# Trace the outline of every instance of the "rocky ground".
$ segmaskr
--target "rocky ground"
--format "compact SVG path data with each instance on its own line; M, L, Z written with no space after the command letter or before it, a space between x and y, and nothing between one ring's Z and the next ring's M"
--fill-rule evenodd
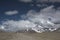
M4 32L0 32L0 40L60 40L60 32L52 32L40 33L10 33Z

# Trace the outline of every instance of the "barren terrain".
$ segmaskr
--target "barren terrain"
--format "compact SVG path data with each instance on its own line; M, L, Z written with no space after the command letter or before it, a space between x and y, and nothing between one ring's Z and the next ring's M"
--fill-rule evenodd
M60 40L60 32L52 32L40 33L10 33L4 32L0 32L0 40Z

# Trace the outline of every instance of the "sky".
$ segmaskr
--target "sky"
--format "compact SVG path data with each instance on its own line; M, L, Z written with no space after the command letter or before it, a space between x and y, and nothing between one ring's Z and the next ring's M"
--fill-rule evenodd
M36 31L35 29L37 28L35 28L38 25L38 27L40 27L38 30L41 29L41 31L45 31L44 28L49 28L50 31L53 31L57 29L60 28L59 26L60 26L60 24L57 23L60 23L60 0L0 0L0 26L1 28L0 29L6 30L5 31L17 31L17 30L28 29L31 28ZM56 24L54 24L55 22ZM43 25L43 27L41 25ZM53 28L52 30L51 28ZM56 27L56 26L58 26ZM56 25L57 24L57 25ZM49 25L49 26L48 25ZM52 27L53 26L53 27ZM34 28L35 28L35 29ZM42 30L43 29L43 30ZM38 32L38 31L37 32Z
M14 19L14 20L19 20L21 14L22 15L22 14L26 14L29 10L36 10L36 11L39 11L41 9L44 8L44 4L43 5L42 4L40 5L40 2L39 3L36 3L36 2L30 2L26 0L26 2L24 2L24 0L21 1L20 0L0 0L0 21L2 19L2 20L5 20L5 19ZM16 12L17 14L12 16L12 15L10 15L9 14L7 15L5 13L10 11L10 12L15 12L15 11L18 11ZM48 6L51 5L52 3L48 3L45 6ZM53 4L59 6L58 2L57 4ZM41 7L38 7L38 6L41 6ZM42 6L41 5L42 5ZM14 16L14 17L13 17Z

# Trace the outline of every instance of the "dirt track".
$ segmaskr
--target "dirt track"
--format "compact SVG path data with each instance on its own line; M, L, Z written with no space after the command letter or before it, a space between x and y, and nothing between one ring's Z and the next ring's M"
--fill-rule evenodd
M34 33L7 33L1 32L0 35L0 40L60 40L60 32L51 32L47 33L49 32L45 33L40 33L42 34Z

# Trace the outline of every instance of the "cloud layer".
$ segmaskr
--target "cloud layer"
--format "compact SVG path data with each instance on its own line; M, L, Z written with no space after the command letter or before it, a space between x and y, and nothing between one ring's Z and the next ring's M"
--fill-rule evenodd
M37 2L60 2L60 0L34 0ZM27 3L30 2L34 1L32 0L19 0L19 1Z
M0 29L2 29L6 31L11 31L15 32L21 30L25 30L35 26L32 22L30 22L27 20L14 21L15 20L9 20L4 22L3 22Z
M2 22L1 28L0 29L7 31L11 31L15 32L19 30L26 30L27 31L32 30L36 32L41 33L47 31L54 31L58 29L59 27L60 29L60 24L58 24L58 23L60 20L60 10L58 10L54 9L54 6L52 5L50 6L49 6L41 10L39 11L41 12L36 12L35 10L31 10L27 12L27 14L20 16L24 19L22 20L17 21L11 20L9 20ZM57 22L57 23L56 25L55 22Z

